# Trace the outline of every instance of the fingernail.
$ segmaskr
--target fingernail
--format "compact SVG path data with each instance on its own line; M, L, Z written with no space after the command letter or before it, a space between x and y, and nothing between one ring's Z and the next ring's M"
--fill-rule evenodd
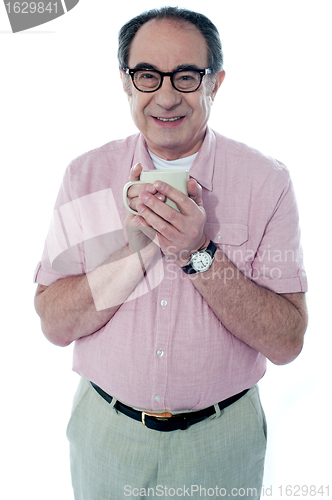
M148 192L142 191L144 192L141 192L140 196L140 200L144 202L145 202L150 198L150 194Z
M157 180L154 184L154 186L155 186L157 190L161 190L163 189L165 185L164 182L158 181Z
M138 204L137 206L137 210L139 213L143 213L146 208L146 206L142 204Z

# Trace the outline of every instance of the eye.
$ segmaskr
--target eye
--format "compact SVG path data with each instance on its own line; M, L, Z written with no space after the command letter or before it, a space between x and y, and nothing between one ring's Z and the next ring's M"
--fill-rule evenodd
M135 81L135 84L140 88L146 88L150 89L158 86L160 81L160 76L157 72L145 70L141 70L136 72L134 77Z
M155 74L145 72L141 74L140 77L142 79L149 79L156 78Z
M186 73L182 74L179 74L179 77L177 77L177 80L181 80L185 81L196 80L195 76L191 73Z
M198 72L194 71L188 71L190 70L186 71L180 71L174 74L174 82L177 87L184 90L190 90L198 86L200 82L200 76Z

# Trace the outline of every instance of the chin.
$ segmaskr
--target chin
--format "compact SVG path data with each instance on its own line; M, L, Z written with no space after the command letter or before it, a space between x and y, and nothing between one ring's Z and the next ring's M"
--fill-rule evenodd
M181 141L177 138L167 137L167 135L168 134L164 133L160 135L162 136L151 138L150 140L148 137L148 141L151 145L152 146L160 148L171 149L181 148L183 143L183 141Z

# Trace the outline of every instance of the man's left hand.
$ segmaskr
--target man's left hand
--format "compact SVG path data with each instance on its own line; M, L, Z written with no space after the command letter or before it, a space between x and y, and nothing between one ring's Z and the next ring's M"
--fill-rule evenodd
M144 192L140 193L137 205L137 210L148 225L153 227L157 231L160 247L164 254L173 258L178 265L182 266L186 265L190 258L191 254L207 245L209 241L204 232L206 220L206 214L203 206L202 197L202 187L193 179L188 180L188 196L167 184L157 180L154 185L158 192L175 202L180 212L172 208L152 194L148 192Z

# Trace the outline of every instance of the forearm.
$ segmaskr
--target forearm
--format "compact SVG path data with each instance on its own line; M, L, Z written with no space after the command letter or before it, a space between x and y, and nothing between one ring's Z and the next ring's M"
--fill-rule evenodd
M35 307L37 312L41 319L41 324L43 332L47 339L56 345L62 346L66 346L79 338L90 334L96 331L106 324L117 310L116 306L102 311L97 311L86 275L78 276L61 279L50 286L46 287L39 285L37 291L35 299Z
M262 353L275 364L285 364L293 360L298 355L302 348L304 335L307 323L307 317L304 298L299 296L305 294L291 294L279 295L258 285L246 277L233 265L222 251L218 249L212 266L206 273L190 275L193 284L209 305L223 325L236 337L251 347Z
M41 319L42 330L47 338L56 345L65 346L77 339L94 333L104 326L112 317L134 289L143 276L144 271L143 267L147 268L153 257L155 251L153 242L143 252L140 259L138 254L129 255L128 247L124 247L101 266L88 274L61 279L48 287L39 285L35 299L36 310Z

